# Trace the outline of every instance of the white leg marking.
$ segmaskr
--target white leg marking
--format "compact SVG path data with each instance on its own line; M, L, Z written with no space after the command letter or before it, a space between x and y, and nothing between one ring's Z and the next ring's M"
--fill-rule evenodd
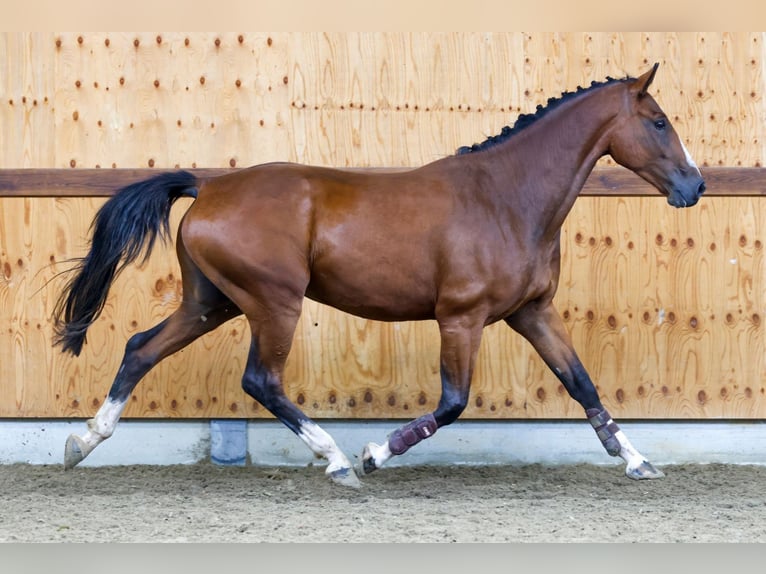
M327 459L329 463L327 469L327 473L340 469L352 469L350 461L339 448L333 438L325 431L315 423L307 422L302 422L300 428L298 435L308 446L314 453Z
M393 456L389 446L387 439L382 446L375 443L368 443L367 449L373 460L376 468L379 468Z
M628 469L634 469L639 467L647 459L637 451L630 442L622 430L615 432L615 436L618 440L621 447L619 455L626 463Z
M96 446L112 435L119 419L126 405L126 402L114 401L108 397L96 414L94 418L87 421L88 430L82 439L91 452Z

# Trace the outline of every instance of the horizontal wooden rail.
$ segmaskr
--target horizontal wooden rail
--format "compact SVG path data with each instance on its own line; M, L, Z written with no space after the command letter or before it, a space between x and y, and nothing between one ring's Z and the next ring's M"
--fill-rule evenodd
M116 189L167 170L143 168L139 169L0 169L0 197L98 197L112 195ZM713 167L702 169L707 185L707 196L766 196L766 168ZM616 167L596 168L587 181L581 195L592 196L659 196L653 187L627 169ZM209 178L231 172L239 168L197 168L188 170L203 178ZM388 171L388 168L375 168L381 172ZM389 168L394 171L401 171L401 168Z

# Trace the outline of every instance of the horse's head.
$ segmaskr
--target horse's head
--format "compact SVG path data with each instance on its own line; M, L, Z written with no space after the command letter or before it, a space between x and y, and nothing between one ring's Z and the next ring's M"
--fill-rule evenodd
M665 114L647 90L652 82L659 64L655 64L653 68L637 79L627 82L627 102L614 123L615 129L610 139L609 153L616 162L634 172L653 185L666 196L669 204L675 207L688 207L696 204L705 189L705 183L699 170Z

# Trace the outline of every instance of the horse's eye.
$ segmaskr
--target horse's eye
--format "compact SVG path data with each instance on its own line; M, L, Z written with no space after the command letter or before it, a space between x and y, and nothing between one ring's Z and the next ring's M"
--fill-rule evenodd
M663 119L659 119L654 122L654 127L659 131L663 131L666 127L666 121Z

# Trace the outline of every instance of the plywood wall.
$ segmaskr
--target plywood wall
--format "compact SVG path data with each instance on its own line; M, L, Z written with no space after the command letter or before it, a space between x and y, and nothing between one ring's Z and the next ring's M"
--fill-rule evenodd
M338 166L413 166L453 153L458 146L479 141L563 91L610 76L639 75L657 61L661 63L653 91L703 170L721 167L762 168L766 150L764 33L220 33L38 33L0 35L0 168L109 168L240 167L277 159ZM562 282L556 302L608 408L620 418L766 418L764 199L757 197L708 197L691 210L671 210L661 197L616 197L579 198L564 228ZM103 198L0 197L0 417L86 417L95 412L117 370L126 338L164 319L180 301L180 277L172 248L157 251L145 268L130 269L119 279L81 357L72 359L51 348L51 313L63 260L84 254L89 223ZM287 370L288 392L312 417L411 417L433 408L439 396L437 331L432 323L382 324L354 318L307 301ZM252 417L269 416L239 388L249 337L243 320L234 320L158 366L140 385L126 414L135 417ZM566 418L583 414L524 341L499 325L486 329L467 418ZM174 207L174 224L188 203Z

